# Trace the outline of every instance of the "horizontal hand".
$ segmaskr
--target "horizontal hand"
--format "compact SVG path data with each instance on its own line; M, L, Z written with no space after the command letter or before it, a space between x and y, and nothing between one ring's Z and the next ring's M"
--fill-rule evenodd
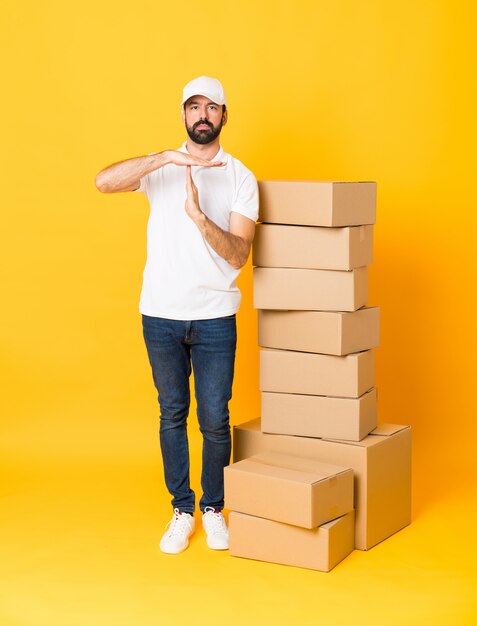
M224 166L226 162L220 161L213 161L190 155L190 154L178 151L172 150L168 150L163 153L167 163L173 164L181 166L192 166L213 167Z

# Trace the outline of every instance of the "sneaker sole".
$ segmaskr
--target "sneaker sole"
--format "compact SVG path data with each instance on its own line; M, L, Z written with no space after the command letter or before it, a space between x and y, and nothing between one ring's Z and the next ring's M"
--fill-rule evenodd
M209 544L208 540L206 540L207 546L211 549L220 551L224 550L228 550L229 548L229 546L228 545L223 547L217 547Z
M168 550L165 549L161 546L159 546L159 547L161 551L162 552L166 554L178 554L184 551L189 545L189 541L187 541L187 544L181 549L176 551Z

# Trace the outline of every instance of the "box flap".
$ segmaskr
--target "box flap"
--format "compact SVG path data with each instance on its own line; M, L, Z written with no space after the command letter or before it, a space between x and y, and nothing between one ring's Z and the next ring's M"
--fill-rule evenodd
M392 436L399 432L410 428L411 427L406 425L382 424L376 427L372 432L360 441L352 441L340 439L328 438L323 438L323 441L327 441L356 446L361 447L370 447L375 445L384 440L384 438Z
M390 436L400 431L411 427L408 425L384 424L379 424L372 432L371 430L370 436L376 436L374 435L383 436Z
M230 466L244 471L255 472L262 475L272 475L281 478L291 480L295 480L309 484L313 484L348 471L352 471L350 468L322 462L314 459L305 458L274 452L264 452L250 457Z
M326 477L319 477L314 473L310 473L274 465L269 465L253 460L253 456L226 467L227 471L232 471L244 474L253 474L258 480L258 477L266 477L276 480L293 482L302 484L313 485Z
M257 182L260 183L276 183L274 182L283 183L316 183L321 184L325 183L327 184L331 183L336 185L337 184L343 184L368 183L375 183L376 181L340 181L327 179L322 180L308 179L262 179Z
M235 429L246 430L250 430L254 431L261 432L261 421L260 417L253 419L243 423L237 425L233 425L234 430Z
M349 513L346 514L341 516L335 519L320 525L319 528L327 530L340 523L346 515L349 515Z

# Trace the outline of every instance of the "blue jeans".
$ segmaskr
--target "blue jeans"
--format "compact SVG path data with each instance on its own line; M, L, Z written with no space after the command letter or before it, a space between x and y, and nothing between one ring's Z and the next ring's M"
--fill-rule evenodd
M142 315L143 332L160 407L160 440L166 485L172 497L172 506L182 511L192 513L195 508L195 495L190 486L189 471L190 464L187 431L187 420L190 403L189 378L193 367L199 426L203 436L201 485L203 492L199 505L202 512L208 505L220 511L224 505L224 486L223 469L230 463L231 443L228 403L231 398L237 334L236 329L236 319L235 315L212 319L184 321Z

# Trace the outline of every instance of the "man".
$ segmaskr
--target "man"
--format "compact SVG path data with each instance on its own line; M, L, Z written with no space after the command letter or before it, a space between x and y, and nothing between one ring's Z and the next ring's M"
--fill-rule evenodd
M258 192L256 178L241 162L224 152L219 142L222 127L227 123L226 97L219 81L203 76L189 82L183 90L182 116L189 139L177 151L169 150L116 163L100 172L96 178L96 185L101 192L137 191L146 193L151 206L147 232L147 256L140 301L144 336L160 406L160 439L166 485L172 496L173 515L160 542L161 551L177 554L187 547L194 528L195 495L189 485L189 459L187 424L190 401L189 378L193 368L199 425L203 436L201 484L203 492L199 505L209 548L228 549L228 530L223 514L223 468L230 463L231 442L228 405L232 393L236 340L236 314L242 297L235 281L249 255L258 215Z

